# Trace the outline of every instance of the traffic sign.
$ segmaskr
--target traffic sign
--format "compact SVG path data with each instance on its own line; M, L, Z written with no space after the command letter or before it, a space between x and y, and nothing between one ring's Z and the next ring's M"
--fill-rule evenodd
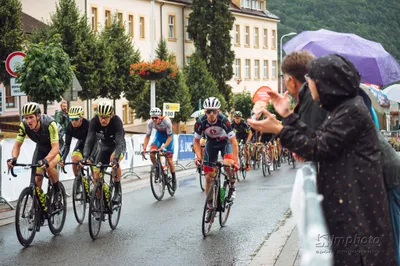
M11 92L11 96L23 96L27 95L25 93L21 91L21 83L16 83L16 78L10 78L10 84Z
M18 51L10 53L6 59L5 64L6 69L9 74L14 77L17 77L16 68L18 66L22 64L23 64L24 56L25 58L26 54L20 51Z
M170 118L174 118L175 111L174 113L174 111L164 110L163 115L166 116Z
M181 111L180 110L180 104L178 103L163 103L163 110L167 110L177 112Z

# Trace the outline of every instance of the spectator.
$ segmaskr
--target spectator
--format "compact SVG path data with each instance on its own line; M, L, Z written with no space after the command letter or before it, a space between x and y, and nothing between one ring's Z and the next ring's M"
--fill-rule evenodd
M69 122L69 119L67 109L67 102L66 100L62 100L60 104L60 106L61 110L56 110L55 117L56 122L62 127L63 131L64 132L65 132Z
M379 142L374 123L362 98L358 96L359 91L360 77L354 65L346 59L337 55L329 55L313 60L310 64L309 76L306 77L313 99L319 102L328 112L327 118L316 132L299 120L298 114L290 114L287 101L274 101L275 110L285 119L282 126L267 110L262 111L267 115L267 119L260 121L249 121L249 124L257 130L279 134L282 145L308 160L319 162L319 172L317 178L318 191L324 198L322 205L330 234L330 238L334 255L334 265L395 265L395 257L393 240L389 217L388 204L382 174L382 169ZM351 243L342 241L339 239L351 239ZM360 241L360 239L373 239L374 241Z

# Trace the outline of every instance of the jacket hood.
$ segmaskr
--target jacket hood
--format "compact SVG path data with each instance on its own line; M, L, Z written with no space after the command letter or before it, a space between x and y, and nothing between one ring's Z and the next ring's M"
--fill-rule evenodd
M315 81L319 95L321 105L325 110L331 111L347 99L353 98L359 94L360 76L357 70L351 61L339 55L334 54L320 57L310 62L309 69L309 77Z

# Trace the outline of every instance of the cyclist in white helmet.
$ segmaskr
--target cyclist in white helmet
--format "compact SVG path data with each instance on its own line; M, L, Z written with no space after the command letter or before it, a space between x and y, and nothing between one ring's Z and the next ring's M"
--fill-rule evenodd
M172 178L172 189L176 191L176 180L175 167L173 161L174 147L174 143L172 123L168 117L162 116L162 111L156 107L151 109L149 113L152 118L149 120L145 139L144 140L143 153L145 153L148 145L153 128L156 130L156 134L151 146L150 150L158 150L163 151L165 147L166 151L167 161L171 172ZM154 153L150 153L150 158L154 166L156 163L156 158ZM160 169L155 168L158 172ZM157 172L156 176L160 176Z
M228 118L220 112L221 103L216 97L209 97L204 101L203 106L206 113L200 117L199 117L195 125L195 134L194 147L198 164L201 160L201 149L200 142L203 132L207 139L204 157L204 162L217 162L219 151L224 160L223 164L234 164L236 172L238 169L238 146L235 134ZM215 169L212 167L204 165L204 171L206 175L206 180L205 191L207 192L212 181ZM235 179L231 177L231 181L229 194L232 201L235 196ZM210 209L207 213L206 222L209 222L212 214L212 202L209 202ZM225 169L229 176L234 176L230 168Z

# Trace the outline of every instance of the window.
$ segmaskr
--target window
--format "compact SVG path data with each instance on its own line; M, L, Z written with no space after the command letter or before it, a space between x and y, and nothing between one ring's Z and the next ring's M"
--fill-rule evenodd
M97 32L98 17L97 8L93 7L92 8L91 23L92 31Z
M245 44L246 46L250 46L249 35L249 26L246 26L245 29Z
M17 104L16 106L17 101L17 97L13 96L11 96L11 92L10 85L6 86L5 87L5 98L6 102L5 105L5 109L10 109L17 108Z
M188 31L187 30L190 22L189 17L186 17L185 32L185 36L187 37L185 37L187 41L191 41L192 39Z
M132 39L134 36L134 19L133 15L129 15L128 20L128 27L129 35Z
M276 79L277 75L276 71L277 69L277 65L276 67L277 62L278 61L274 60L272 62L272 79Z
M139 21L140 33L140 38L145 38L145 21L144 17L140 17Z
M244 8L245 7L246 8L250 8L250 0L245 0Z
M117 18L121 28L122 27L124 26L123 23L123 13L118 12L120 13L117 14Z
M175 15L169 15L168 17L169 33L169 39L175 39L176 37L175 19Z
M258 3L258 8L259 10L263 10L263 3L264 2L260 1Z
M263 77L264 79L268 79L269 77L268 64L268 60L264 60L263 63Z
M256 9L256 1L254 0L250 1L252 2L252 7L250 8L255 9Z
M245 62L245 77L246 79L250 79L251 75L250 77L250 59L246 59Z
M240 77L241 79L241 59L235 59L235 78L239 79Z
M240 25L235 25L235 43L236 45L240 45Z
M266 29L264 29L263 42L263 46L264 48L268 48L268 30Z
M276 49L276 30L272 30L272 41L271 39L272 44L272 48L275 49Z
M259 46L259 30L258 28L254 28L254 47L258 48Z
M111 18L111 12L110 10L106 10L105 13L105 25L106 27L110 27L111 25L111 21L112 23Z
M254 78L258 79L260 77L259 73L260 75L259 69L260 65L260 61L258 60L254 60Z

